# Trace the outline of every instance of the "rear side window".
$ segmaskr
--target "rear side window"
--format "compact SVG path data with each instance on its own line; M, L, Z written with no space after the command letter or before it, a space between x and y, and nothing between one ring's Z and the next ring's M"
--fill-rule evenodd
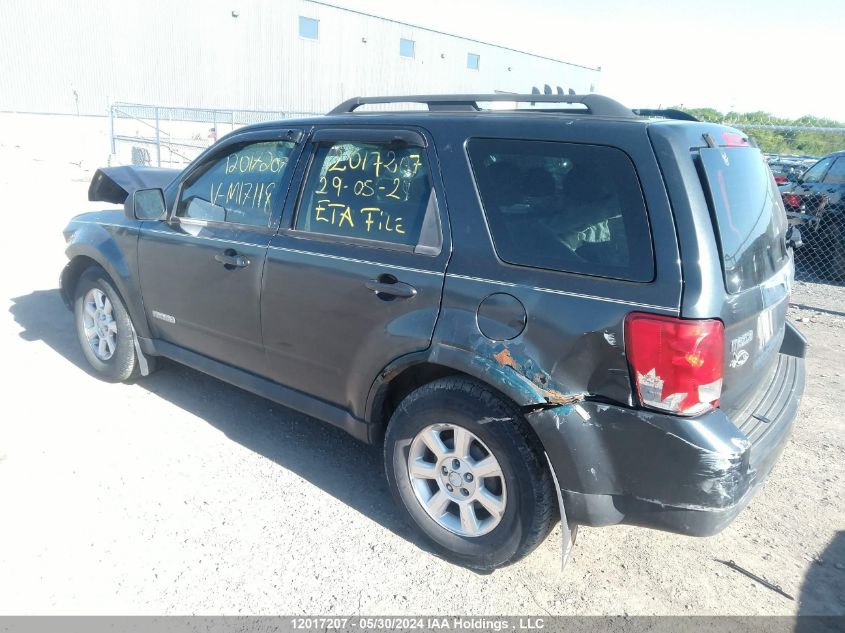
M570 143L501 139L471 139L468 144L468 152L497 255L508 263L567 272L645 282L654 279L653 249L644 200L633 164L626 154L616 148Z
M716 223L716 233L720 244L726 288L730 293L737 293L760 284L781 268L788 258L785 239L787 223L779 192L759 150L752 148L705 148L700 150L700 158Z
M297 230L341 237L361 239L408 246L417 246L427 211L434 204L429 172L423 148L354 142L321 143L317 148L303 191L295 226Z

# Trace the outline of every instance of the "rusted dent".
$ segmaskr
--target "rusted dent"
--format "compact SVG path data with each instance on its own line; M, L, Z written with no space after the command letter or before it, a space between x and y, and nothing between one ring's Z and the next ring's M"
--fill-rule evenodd
M530 382L534 390L550 404L557 405L566 405L576 403L584 400L584 394L566 394L547 385L552 384L551 378L541 370L536 371L536 364L529 360L521 365L515 360L509 348L504 347L492 356L501 367L509 367L522 378ZM526 370L533 367L535 368L534 372ZM533 374L533 378L528 377Z
M538 386L537 388L547 401L547 402L559 405L572 404L578 402L583 401L585 397L584 394L571 394L567 395L555 390L548 390Z
M503 367L510 367L515 370L519 370L518 369L517 365L510 352L508 348L504 348L494 355L494 359Z

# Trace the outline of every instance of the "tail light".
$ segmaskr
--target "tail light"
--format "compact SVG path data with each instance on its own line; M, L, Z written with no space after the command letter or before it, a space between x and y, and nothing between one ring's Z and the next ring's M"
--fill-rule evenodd
M776 184L779 185L787 184L788 180L786 176L780 175L775 175L774 178Z
M801 199L798 195L789 193L791 194L785 194L782 196L785 207L786 206L794 208L799 208L801 205Z
M682 415L697 415L718 406L722 388L724 349L724 326L720 320L690 320L644 313L630 313L625 319L625 348L640 402L644 406Z

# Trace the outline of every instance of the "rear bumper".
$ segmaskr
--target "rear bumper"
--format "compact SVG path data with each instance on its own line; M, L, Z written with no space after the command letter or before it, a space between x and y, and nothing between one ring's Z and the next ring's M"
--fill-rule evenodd
M568 519L573 523L596 526L625 523L699 536L716 534L732 521L764 483L788 439L804 389L804 359L780 353L771 384L735 422L720 410L692 419L590 402L581 403L582 414L575 408L559 407L528 415L546 449L560 484Z

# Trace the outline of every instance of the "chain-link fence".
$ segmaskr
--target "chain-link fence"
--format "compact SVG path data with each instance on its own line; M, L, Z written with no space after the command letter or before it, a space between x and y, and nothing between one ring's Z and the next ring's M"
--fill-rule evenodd
M254 123L308 115L313 113L285 111L262 111L171 107L143 104L115 103L110 106L111 152L109 161L111 165L130 164L169 167L178 167L186 165L220 137L242 126Z
M803 245L796 250L796 276L801 280L845 285L845 209L841 190L845 190L845 181L839 184L840 191L820 190L816 183L801 183L782 194L791 226L798 227ZM845 162L845 153L840 161ZM845 174L845 163L842 167Z
M750 135L764 149L786 145L790 152L767 152L766 157L778 184L791 227L797 227L804 244L795 250L796 276L799 280L841 285L845 285L845 127L809 126L805 127L761 124L737 125Z
M777 118L765 113L732 113L726 115L710 109L687 110L701 120L723 123L746 132L764 152L779 188L791 227L797 227L804 245L796 249L796 276L799 280L829 284L845 285L845 124L832 120L806 116L793 120Z

